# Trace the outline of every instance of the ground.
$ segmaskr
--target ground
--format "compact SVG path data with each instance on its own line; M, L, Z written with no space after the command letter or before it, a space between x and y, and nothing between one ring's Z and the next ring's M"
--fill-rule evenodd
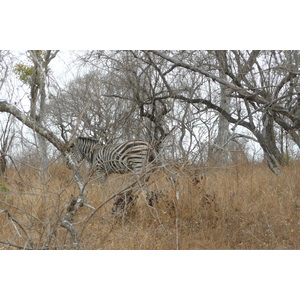
M293 162L282 170L283 175L275 176L264 163L237 163L219 168L202 167L190 165L174 165L166 169L157 169L147 182L142 182L135 188L113 198L101 207L102 202L128 187L132 179L131 175L111 174L104 188L100 186L95 178L88 179L88 172L82 171L87 181L88 194L87 199L92 207L97 208L95 213L91 207L82 207L73 221L80 239L79 243L80 249L294 249L300 249L299 229L300 221L300 163ZM17 170L10 168L6 176L1 178L0 209L0 246L6 249L34 248L61 249L72 249L70 233L59 225L61 217L65 214L67 205L78 192L71 173L65 165L53 163L49 169L49 175L43 181L38 170L28 167ZM113 203L118 198L127 198L126 209L120 204L112 214Z

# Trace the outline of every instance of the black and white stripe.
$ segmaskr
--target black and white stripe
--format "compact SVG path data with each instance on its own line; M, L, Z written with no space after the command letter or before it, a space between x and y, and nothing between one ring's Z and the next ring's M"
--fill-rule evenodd
M96 169L101 184L104 184L108 175L112 173L117 173L138 172L142 170L146 163L154 160L155 156L154 150L147 142L139 140L130 141L116 145L112 144L106 145L102 145L97 141L91 138L78 137L71 146L71 149L77 160L79 162L85 159L92 164L92 167Z

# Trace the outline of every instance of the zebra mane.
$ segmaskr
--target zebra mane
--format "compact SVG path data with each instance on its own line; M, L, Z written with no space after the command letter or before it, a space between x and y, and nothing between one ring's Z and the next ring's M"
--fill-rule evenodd
M93 138L88 137L84 137L81 136L77 137L77 140L86 141L93 143L100 143L100 142Z
M83 137L79 136L80 137L77 137L74 143L74 145L76 145L74 152L77 156L78 157L77 160L80 161L85 158L89 161L92 162L93 160L95 147L97 147L99 143L96 139L87 137Z

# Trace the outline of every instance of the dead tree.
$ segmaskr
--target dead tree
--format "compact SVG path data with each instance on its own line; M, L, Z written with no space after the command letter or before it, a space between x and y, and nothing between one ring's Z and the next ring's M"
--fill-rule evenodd
M8 115L8 117L5 123L4 127L1 128L0 139L0 175L4 175L6 171L7 167L7 155L9 150L10 150L15 134L13 126L13 120L11 115Z

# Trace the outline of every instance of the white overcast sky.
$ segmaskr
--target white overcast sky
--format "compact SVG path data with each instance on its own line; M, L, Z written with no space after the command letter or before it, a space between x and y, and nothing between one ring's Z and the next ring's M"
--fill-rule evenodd
M123 1L119 0L103 1L88 0L82 1L53 0L49 2L33 0L10 0L1 4L0 20L1 30L0 48L5 49L121 49L215 49L294 49L299 48L298 30L299 11L296 0L287 0L283 2L254 0L248 1L229 0L225 1L219 0L211 1L189 0L181 1L159 0L145 1L131 0Z

